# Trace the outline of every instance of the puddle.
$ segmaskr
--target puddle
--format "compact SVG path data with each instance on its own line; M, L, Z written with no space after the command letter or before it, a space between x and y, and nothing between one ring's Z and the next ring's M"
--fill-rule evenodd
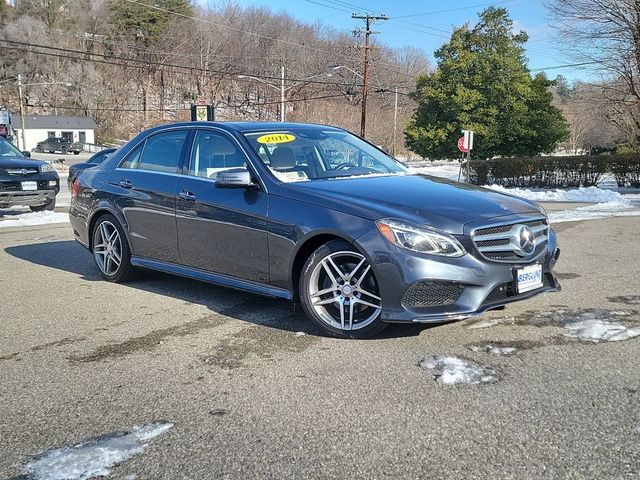
M139 427L133 428L130 432L122 433L113 433L90 439L76 445L47 451L42 453L26 464L23 470L23 475L17 478L28 480L83 480L108 476L112 467L142 452L150 441L156 437L165 434L174 424L163 422L155 422Z
M435 382L444 385L493 383L498 380L497 374L493 369L481 365L472 361L452 356L438 355L424 357L417 366L429 370Z
M300 353L316 343L321 339L317 336L292 334L288 331L266 325L255 325L244 329L233 335L223 339L211 354L201 358L203 363L229 370L239 368L246 367L252 359L270 360L274 357L283 353ZM298 314L283 315L277 322L281 325L303 321Z
M618 303L630 305L640 305L640 295L623 295L621 296L615 296L606 298L613 303Z
M581 275L574 273L564 273L556 272L555 274L558 279L563 280L575 279L581 277Z

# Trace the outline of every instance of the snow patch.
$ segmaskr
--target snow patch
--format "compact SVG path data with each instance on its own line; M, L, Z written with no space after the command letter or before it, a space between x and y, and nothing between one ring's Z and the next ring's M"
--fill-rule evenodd
M493 318L481 320L474 321L470 324L467 325L466 329L479 329L490 328L502 324L512 324L516 321L514 317L504 317L502 318Z
M431 371L434 381L443 385L493 383L497 381L497 375L494 370L471 361L452 356L438 355L425 357L417 364L421 367Z
M12 216L4 216L0 221L0 228L43 225L47 224L64 223L69 222L69 217L67 213L48 211L44 211L40 212L33 212L20 214Z
M308 335L304 332L302 331L298 331L294 333L294 336L297 337L305 336Z
M142 452L150 440L165 433L174 425L170 423L156 422L139 427L135 427L131 432L110 434L88 440L76 445L44 452L26 465L22 471L28 480L83 480L98 477L108 476L112 467Z
M514 347L501 347L494 345L489 344L483 345L470 346L469 349L475 352L482 353L486 353L499 356L506 356L515 354L518 350Z
M567 190L563 189L541 190L535 190L516 188L508 188L498 185L489 185L485 187L496 191L513 195L536 201L559 202L575 202L598 203L618 201L623 202L623 197L620 193L609 190L602 189L594 186L590 187L580 187L576 189Z
M634 208L633 204L625 200L613 201L562 211L549 213L549 219L552 223L556 223L585 220L624 216L640 216L640 210Z
M568 331L565 336L576 339L597 342L605 341L610 342L627 340L635 337L640 336L640 328L634 328L615 322L591 319L593 320L584 320L569 324L565 327Z

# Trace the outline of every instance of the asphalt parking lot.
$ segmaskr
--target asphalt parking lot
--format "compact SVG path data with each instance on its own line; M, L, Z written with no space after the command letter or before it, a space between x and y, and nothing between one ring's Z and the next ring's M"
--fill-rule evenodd
M100 281L90 254L73 241L68 224L0 229L0 386L0 478L26 478L24 468L38 453L155 422L169 422L168 431L150 441L144 451L111 468L111 479L302 478L494 478L509 479L550 478L620 479L640 477L640 336L624 341L593 343L567 337L562 319L591 315L608 321L622 318L628 327L640 326L640 241L640 216L558 224L562 255L556 269L562 281L563 292L545 295L485 315L481 320L426 327L393 325L375 340L349 341L321 337L290 304L155 273L123 286ZM442 354L472 360L496 372L496 382L476 385L441 385L418 363L426 356ZM483 350L487 344L518 348L514 355L494 355Z

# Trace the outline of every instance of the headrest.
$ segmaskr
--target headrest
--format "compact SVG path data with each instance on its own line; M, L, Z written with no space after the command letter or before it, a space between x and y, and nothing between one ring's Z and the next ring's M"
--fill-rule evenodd
M207 135L204 139L205 141L201 143L201 150L205 150L207 154L212 155L231 155L236 153L236 148L230 141L223 137L219 135Z
M289 147L278 147L273 151L271 156L270 163L271 167L276 170L286 170L295 167L296 163L295 156L293 150Z

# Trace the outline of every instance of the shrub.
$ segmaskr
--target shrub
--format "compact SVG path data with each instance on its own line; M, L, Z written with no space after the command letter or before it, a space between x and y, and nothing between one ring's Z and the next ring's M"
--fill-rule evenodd
M546 157L532 157L498 158L486 160L471 160L471 181L478 185L497 184L506 187L554 188L564 188L584 186L594 186L608 173L614 174L619 185L624 186L640 187L640 154L625 155Z

